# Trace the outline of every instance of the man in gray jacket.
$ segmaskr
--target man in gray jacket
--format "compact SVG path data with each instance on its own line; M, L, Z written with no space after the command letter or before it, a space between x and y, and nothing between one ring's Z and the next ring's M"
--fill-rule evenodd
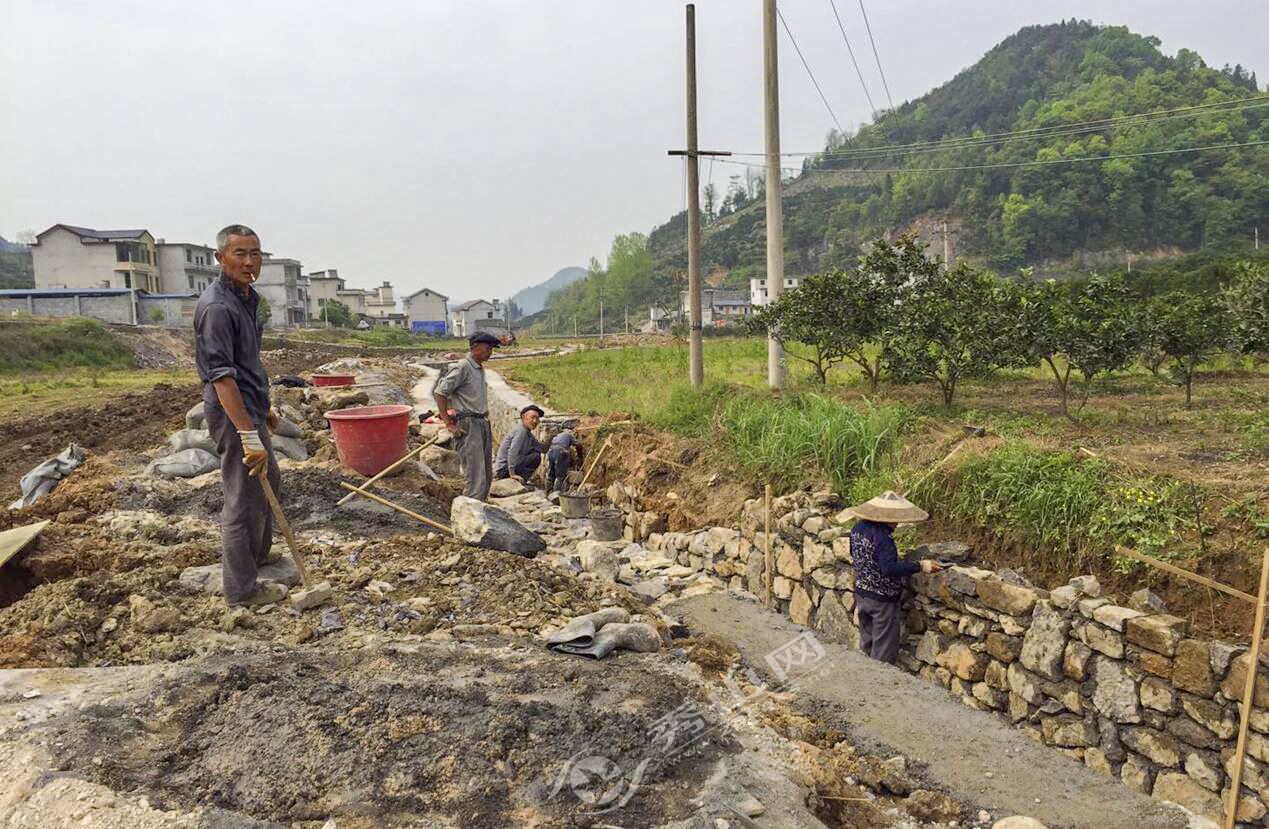
M526 484L540 466L542 455L548 448L538 441L533 434L544 412L540 407L531 404L520 410L520 422L510 430L501 442L494 463L493 472L495 480L509 477Z
M465 480L464 496L487 501L492 478L492 434L488 418L488 397L483 365L492 355L492 350L500 345L498 338L487 332L478 332L469 338L470 354L450 369L436 384L433 394L440 417L457 440L457 449L463 469Z
M274 581L257 581L258 566L267 562L272 542L272 516L260 484L251 478L265 473L275 492L280 492L280 473L270 447L269 432L277 425L277 415L270 409L269 381L260 357L261 323L256 316L260 299L252 284L258 278L262 257L259 238L253 230L242 225L231 225L218 232L216 258L223 272L200 296L194 316L196 366L202 383L206 425L220 453L224 504L222 514L222 558L224 595L229 604L261 604L281 601L287 594L285 586Z

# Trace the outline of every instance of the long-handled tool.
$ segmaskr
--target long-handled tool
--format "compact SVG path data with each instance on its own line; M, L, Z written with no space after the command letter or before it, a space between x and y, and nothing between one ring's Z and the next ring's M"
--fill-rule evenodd
M597 453L588 470L577 488L578 491L582 490L597 467L599 461L608 447L612 437L608 437L605 441Z
M395 470L437 442L442 436L444 432L439 432L433 439L413 450L369 479L359 487L353 487L354 491L337 501L337 506L342 506L359 494L365 494L363 490L368 490L372 484ZM420 424L434 413L430 410L419 415Z
M284 514L271 485L267 477L267 470L261 470L261 474L257 476L267 501L268 501L274 516L288 544L301 579L302 583L306 588L311 586L311 581L301 553L290 526Z
M340 482L341 487L363 496L415 519L420 522L428 525L447 533L453 534L452 528L421 515L373 493L358 489L345 482Z

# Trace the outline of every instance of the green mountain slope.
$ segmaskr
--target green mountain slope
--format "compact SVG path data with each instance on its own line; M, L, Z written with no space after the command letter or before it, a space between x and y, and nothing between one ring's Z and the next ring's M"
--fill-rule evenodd
M1191 147L1269 141L1269 99L1242 67L1212 69L1190 50L1163 55L1155 38L1075 20L1021 29L948 82L849 136L831 134L823 153L803 160L785 187L786 267L794 273L854 262L864 242L881 235L915 231L941 251L944 221L953 254L1006 270L1038 264L1043 272L1071 264L1115 266L1137 258L1211 249L1233 251L1250 247L1254 225L1269 230L1269 145L1174 153ZM737 168L728 191L713 198L719 209L708 215L703 254L705 268L727 268L729 284L740 285L765 270L765 224L760 171ZM685 217L681 213L648 236L656 268L673 271L685 267ZM1066 163L1066 159L1126 156L1102 161Z

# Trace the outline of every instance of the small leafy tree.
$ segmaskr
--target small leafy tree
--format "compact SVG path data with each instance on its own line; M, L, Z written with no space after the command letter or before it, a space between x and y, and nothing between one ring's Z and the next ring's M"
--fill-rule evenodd
M871 390L876 392L884 362L883 356L894 333L904 286L937 275L941 264L925 256L925 246L912 236L904 236L893 243L879 239L872 243L854 271L848 275L847 297L841 310L842 324L858 333L857 343L845 353L847 358L858 365L868 378Z
M263 295L259 295L256 316L258 322L262 325L267 325L271 317L271 307L268 301Z
M1017 289L989 273L960 263L948 270L938 269L916 280L905 289L892 338L885 348L884 363L897 378L905 380L928 380L939 384L945 406L952 406L957 385L965 378L983 375L998 367L1017 364L1019 360L1018 343L1022 334L1021 309Z
M161 325L165 318L163 310L157 307L150 310L149 315L148 315L152 323L156 325Z
M1227 307L1221 297L1212 295L1192 295L1174 291L1163 298L1164 311L1159 321L1159 333L1162 349L1172 361L1171 368L1174 377L1185 387L1186 407L1192 404L1192 382L1199 364L1229 343L1230 320Z
M1269 358L1269 264L1244 262L1236 265L1233 279L1223 295L1231 320L1231 343L1240 353L1251 356L1257 361Z
M1168 356L1163 347L1163 329L1162 320L1167 311L1164 297L1156 296L1140 301L1136 315L1138 327L1139 357L1142 363L1154 377L1159 377L1160 370L1168 360Z
M820 384L826 383L828 371L846 357L846 352L857 345L858 336L841 317L841 308L849 296L847 275L840 270L805 276L798 288L781 294L777 299L758 309L752 319L752 328L765 332L784 345L794 341L810 348L810 357L790 350L788 354L811 365Z
M335 300L327 299L323 308L322 315L329 324L336 327L351 328L355 323L351 312L347 305Z
M1085 407L1094 380L1098 375L1122 369L1131 363L1139 346L1139 330L1133 310L1133 298L1122 277L1094 276L1075 289L1053 283L1033 284L1022 289L1024 343L1029 345L1033 357L1038 357L1051 369L1060 398L1063 415L1074 420L1069 405L1072 372L1077 371L1084 381L1077 412Z

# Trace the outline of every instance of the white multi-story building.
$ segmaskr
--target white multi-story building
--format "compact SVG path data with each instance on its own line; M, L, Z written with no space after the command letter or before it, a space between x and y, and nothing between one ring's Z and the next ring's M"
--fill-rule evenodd
M768 302L767 280L763 278L750 278L750 302L753 307L765 306ZM783 290L788 291L797 288L800 284L800 278L785 276Z
M501 304L496 300L492 302L480 299L463 302L451 310L453 334L457 337L468 337L482 330L498 334L505 333L507 328Z
M317 271L306 275L309 283L308 298L308 314L311 322L315 324L321 324L325 322L324 311L328 302L335 301L343 302L339 296L339 292L345 289L344 280L338 276L338 272L335 268L322 271Z
M181 293L200 293L218 277L220 270L214 256L214 248L192 243L170 243L160 239L156 242L161 292L172 294Z
M307 287L302 279L302 266L298 260L268 256L261 264L260 274L254 286L258 293L268 301L271 313L268 327L288 327L305 325L308 321L308 302Z
M38 235L31 248L36 288L100 288L131 289L153 293L161 293L155 238L146 229L100 230L62 224L56 224Z
M403 303L408 328L413 332L444 336L448 330L448 297L428 288L423 288L404 298Z

